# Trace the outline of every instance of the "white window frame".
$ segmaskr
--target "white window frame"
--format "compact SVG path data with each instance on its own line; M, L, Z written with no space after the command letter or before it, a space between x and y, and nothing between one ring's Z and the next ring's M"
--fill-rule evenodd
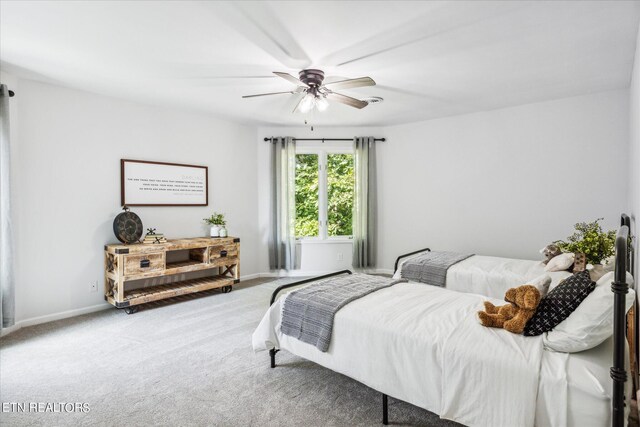
M328 154L354 154L353 147L348 144L334 145L332 144L328 145L317 143L312 144L308 143L304 144L298 143L296 146L296 154L314 154L318 155L318 178L319 182L318 189L318 211L319 231L318 236L304 236L300 237L296 236L297 241L308 243L323 243L330 242L351 241L353 236L328 236L327 223L328 225L328 199L327 158Z

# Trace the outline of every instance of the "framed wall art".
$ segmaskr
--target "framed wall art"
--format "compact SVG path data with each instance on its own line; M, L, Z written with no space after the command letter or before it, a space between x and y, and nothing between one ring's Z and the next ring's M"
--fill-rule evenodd
M121 159L121 205L126 206L208 206L208 166L203 166L125 159Z

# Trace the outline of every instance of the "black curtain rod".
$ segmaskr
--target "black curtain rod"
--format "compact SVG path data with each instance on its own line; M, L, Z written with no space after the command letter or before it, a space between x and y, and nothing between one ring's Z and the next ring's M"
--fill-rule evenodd
M8 90L9 97L13 97L15 96L15 92L11 90Z
M353 138L292 138L296 141L323 141L321 142L330 141L353 141ZM374 141L378 141L385 142L387 138L374 138ZM270 141L274 138L270 138L266 137L264 139L265 142Z

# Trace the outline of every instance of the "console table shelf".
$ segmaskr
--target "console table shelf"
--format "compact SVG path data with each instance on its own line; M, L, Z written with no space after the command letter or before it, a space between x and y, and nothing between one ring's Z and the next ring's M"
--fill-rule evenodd
M138 310L136 306L149 302L202 291L219 288L224 292L231 291L232 285L239 282L240 272L239 256L240 238L229 237L227 238L199 238L172 240L159 244L105 245L105 300L118 308L124 308L129 314ZM152 280L157 278L166 283L127 289L126 283L137 280ZM172 276L204 271L210 272L207 276L171 282Z

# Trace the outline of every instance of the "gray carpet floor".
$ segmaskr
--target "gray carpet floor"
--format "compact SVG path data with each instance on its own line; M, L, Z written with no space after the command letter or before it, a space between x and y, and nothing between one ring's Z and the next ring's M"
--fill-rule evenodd
M184 297L179 301L165 302L149 306L132 315L113 309L22 329L0 340L0 399L3 403L22 402L86 402L90 409L88 413L30 413L0 412L0 423L4 426L64 426L68 425L129 426L165 425L176 426L381 426L381 394L349 378L283 351L277 354L278 368L270 369L266 352L255 354L251 347L251 335L267 308L271 293L283 280L256 279L237 284L231 293L224 294L213 291L197 297ZM391 425L458 426L418 407L389 398Z

